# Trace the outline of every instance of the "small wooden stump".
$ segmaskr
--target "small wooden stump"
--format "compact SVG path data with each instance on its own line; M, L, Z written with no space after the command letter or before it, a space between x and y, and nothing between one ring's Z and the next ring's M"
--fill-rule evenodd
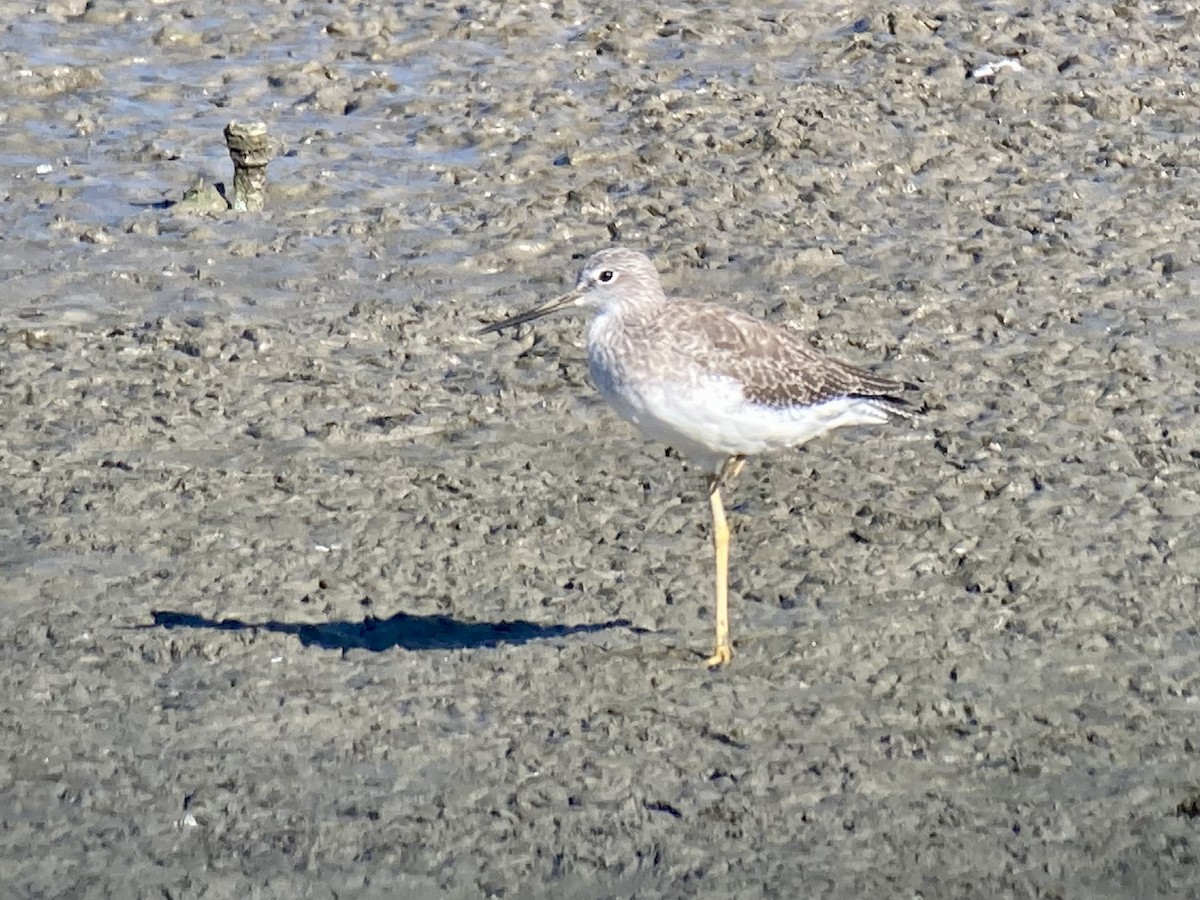
M225 128L224 133L230 156L234 164L234 173L232 197L229 201L233 211L262 211L265 202L266 172L270 157L266 123L246 123L230 122Z

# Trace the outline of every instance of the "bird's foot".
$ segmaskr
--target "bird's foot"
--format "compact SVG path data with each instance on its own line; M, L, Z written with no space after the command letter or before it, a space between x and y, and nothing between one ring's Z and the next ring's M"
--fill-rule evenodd
M727 644L720 644L715 649L714 654L705 661L705 666L711 669L730 664L733 653L731 646Z

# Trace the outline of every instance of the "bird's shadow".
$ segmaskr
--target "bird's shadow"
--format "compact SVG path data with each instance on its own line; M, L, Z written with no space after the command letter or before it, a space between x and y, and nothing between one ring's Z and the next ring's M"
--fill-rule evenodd
M152 610L153 623L139 627L171 629L182 628L234 631L265 631L296 636L302 645L346 652L357 649L381 652L395 648L419 651L491 648L504 644L516 645L577 634L588 634L614 628L632 628L629 620L612 620L607 622L577 625L545 625L523 620L492 622L463 621L444 615L413 615L401 612L383 620L369 615L360 621L335 621L316 623L297 623L272 620L249 622L237 619L211 619L187 612Z

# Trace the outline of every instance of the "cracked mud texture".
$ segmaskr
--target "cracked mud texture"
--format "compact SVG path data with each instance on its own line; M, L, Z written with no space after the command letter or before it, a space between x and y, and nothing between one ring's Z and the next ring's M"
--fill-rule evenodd
M5 179L0 316L0 604L0 879L10 897L1200 897L1200 707L1197 248L1200 196L1194 9L1136 3L692 5L548 4L203 4L66 0L3 6L0 154ZM709 673L711 562L703 478L610 414L588 385L578 317L480 340L476 328L562 289L586 254L615 242L651 252L670 291L718 299L805 331L820 349L919 383L929 412L918 424L847 431L749 466L731 490L733 666ZM277 146L263 215L205 212L177 201L232 174L220 132L230 119L267 121Z

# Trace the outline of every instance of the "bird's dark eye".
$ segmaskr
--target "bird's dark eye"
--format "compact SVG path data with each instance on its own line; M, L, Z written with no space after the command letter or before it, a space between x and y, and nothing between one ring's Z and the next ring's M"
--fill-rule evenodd
M610 283L615 277L615 273L611 270L602 270L597 277L598 281L602 283Z

